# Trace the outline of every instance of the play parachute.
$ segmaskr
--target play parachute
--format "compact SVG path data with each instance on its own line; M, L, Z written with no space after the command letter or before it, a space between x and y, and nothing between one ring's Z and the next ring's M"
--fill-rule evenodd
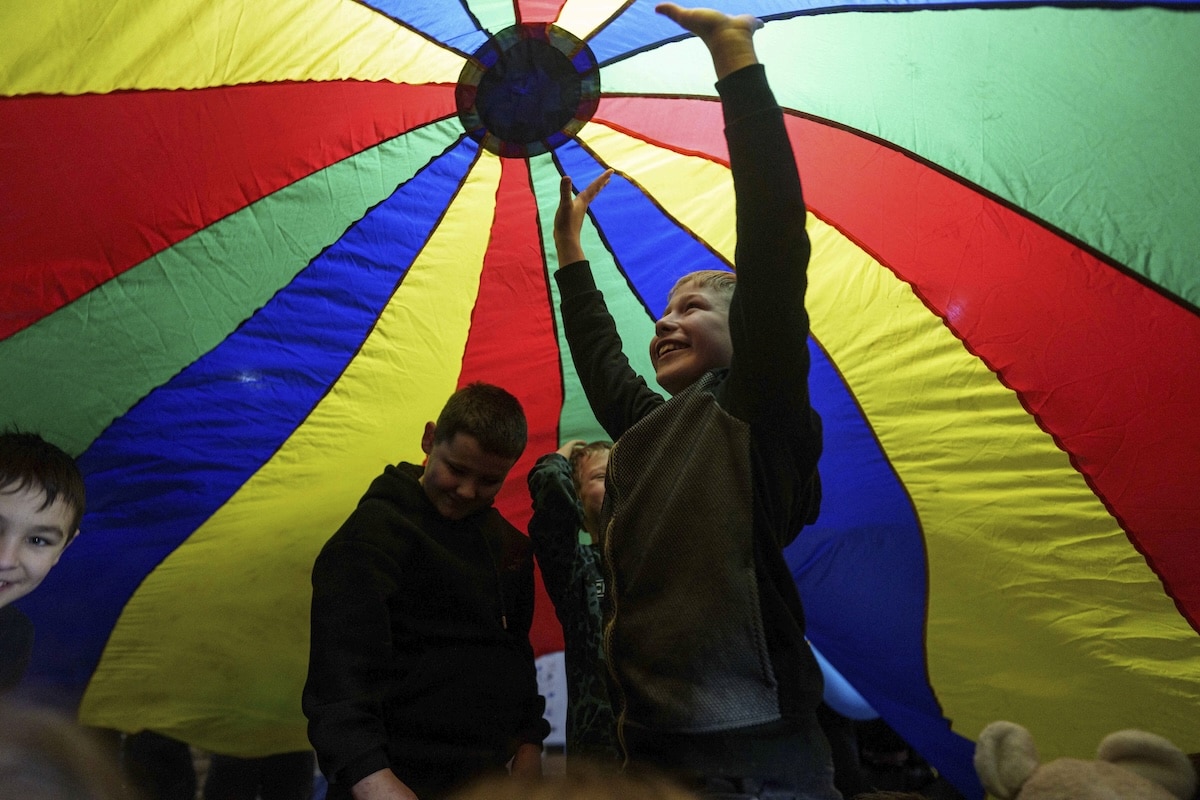
M518 526L529 518L524 472L562 440L602 435L583 397L558 324L550 227L563 173L581 187L607 167L617 172L585 224L585 246L637 369L652 377L644 347L670 284L690 269L732 267L732 192L708 54L646 2L295 0L55 0L0 8L0 422L41 433L79 456L90 494L82 533L41 588L20 603L38 628L29 682L99 727L156 730L220 752L249 755L308 747L298 700L307 662L308 577L313 558L384 463L419 459L420 430L459 384L488 379L517 393L531 420L531 443L498 503ZM970 764L973 737L992 719L1015 719L1033 730L1046 757L1085 753L1112 729L1141 726L1199 752L1200 620L1200 270L1200 159L1194 145L1200 122L1200 17L1194 4L984 2L710 3L765 19L755 42L785 113L809 204L812 397L825 422L823 513L786 552L807 609L809 638L849 687L968 795L982 796ZM539 653L562 647L551 609L542 594L534 638Z

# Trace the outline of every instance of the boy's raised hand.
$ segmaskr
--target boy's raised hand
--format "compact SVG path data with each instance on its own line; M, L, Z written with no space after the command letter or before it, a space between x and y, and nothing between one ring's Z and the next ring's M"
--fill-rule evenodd
M656 12L669 18L677 24L696 35L706 44L712 57L718 80L741 68L758 62L752 41L753 33L763 26L762 21L750 14L731 16L711 8L685 8L673 3L660 3L655 8Z
M586 446L586 442L581 439L573 439L575 440L570 440L563 444L556 452L564 458L570 460L570 458L575 449Z
M583 252L580 237L584 217L590 203L610 179L614 171L609 168L577 195L573 194L570 176L563 176L560 182L560 202L555 216L553 233L557 253L558 267L583 260L585 256Z

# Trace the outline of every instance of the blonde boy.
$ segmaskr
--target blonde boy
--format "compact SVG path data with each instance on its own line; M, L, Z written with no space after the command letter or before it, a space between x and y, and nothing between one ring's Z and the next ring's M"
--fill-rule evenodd
M575 198L565 178L555 226L564 326L592 410L616 442L610 456L604 512L604 563L610 574L605 637L619 742L627 757L675 772L704 794L734 797L836 798L828 745L814 715L822 693L822 675L804 638L804 618L798 594L781 551L819 512L821 427L808 399L808 319L804 306L809 245L799 179L783 121L753 48L752 34L762 24L752 17L662 4L656 9L704 40L713 59L724 113L737 210L736 276L722 272L691 273L676 282L649 348L658 383L673 396L665 401L630 369L609 313L593 281L578 238L583 216L612 173L604 173Z

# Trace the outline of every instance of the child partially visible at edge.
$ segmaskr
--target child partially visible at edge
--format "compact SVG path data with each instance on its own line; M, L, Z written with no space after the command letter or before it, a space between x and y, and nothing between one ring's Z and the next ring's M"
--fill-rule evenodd
M602 637L602 605L606 591L599 558L603 532L599 522L611 442L570 440L553 453L540 457L530 472L527 480L534 510L527 528L547 592L563 630L568 706L566 714L566 752L568 772L577 767L581 759L613 763L617 757L615 722L607 692Z
M801 601L781 551L819 513L821 426L809 400L808 318L804 306L809 245L799 179L783 120L752 45L759 19L665 3L655 9L702 39L711 54L724 113L737 212L736 275L711 270L685 275L673 287L649 348L658 383L673 396L666 401L631 369L602 296L596 289L579 239L583 216L613 172L608 170L573 198L569 178L564 178L554 229L565 332L591 408L614 441L607 476L604 559L610 578L604 635L619 742L627 758L670 771L704 794L735 797L767 792L816 800L836 799L829 749L813 712L822 697L822 675L806 641Z
M14 688L24 676L32 652L34 629L30 620L13 603L36 589L59 561L67 547L77 537L85 506L85 489L82 475L72 457L37 434L9 431L0 434L0 692Z

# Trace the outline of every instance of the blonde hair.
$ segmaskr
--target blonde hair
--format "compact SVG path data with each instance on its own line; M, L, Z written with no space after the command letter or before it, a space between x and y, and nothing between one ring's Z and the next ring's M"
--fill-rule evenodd
M736 276L733 272L722 270L700 270L686 274L679 278L668 294L668 298L685 285L694 285L700 288L714 290L728 302L732 296L736 287Z
M577 492L581 489L583 482L582 470L587 459L598 453L611 451L612 443L605 440L599 440L583 445L578 445L572 450L568 460L571 468L573 484Z

